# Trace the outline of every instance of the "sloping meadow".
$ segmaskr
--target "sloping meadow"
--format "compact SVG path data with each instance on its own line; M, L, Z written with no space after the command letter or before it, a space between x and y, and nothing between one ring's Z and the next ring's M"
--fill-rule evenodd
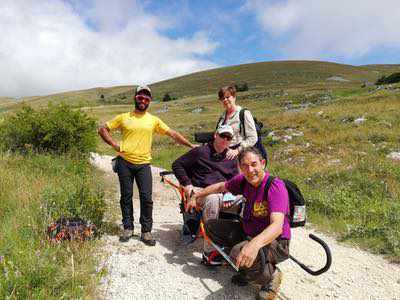
M353 241L376 252L387 254L398 261L400 257L400 162L389 157L391 152L400 152L400 88L395 86L388 90L353 88L349 90L326 90L320 86L303 88L292 88L284 90L252 90L238 94L237 103L250 109L256 117L264 123L264 143L269 153L270 160L268 166L272 173L295 181L304 192L308 206L309 220L319 227L329 231L348 241ZM165 103L152 103L151 112L158 116L174 129L179 131L192 140L194 132L215 130L215 125L223 109L216 97L203 96L181 99ZM177 146L167 137L156 137L153 146L153 164L170 170L173 161L188 149L182 146ZM121 112L132 110L132 105L114 109L108 108L91 112L104 121ZM109 147L100 146L99 152L113 154Z
M101 227L105 206L102 177L88 162L88 152L91 147L85 148L85 152L64 152L70 148L64 141L73 141L76 151L80 146L80 137L72 139L75 131L70 128L75 124L68 121L77 114L64 106L59 108L48 107L54 114L44 111L38 112L28 111L35 115L48 116L54 115L59 125L53 126L31 126L24 127L18 116L24 116L27 111L11 116L6 116L1 133L26 138L28 143L25 148L3 149L0 156L0 299L76 299L91 295L101 272L96 269L96 254L97 241L52 243L48 241L47 226L61 217L79 217ZM35 146L34 139L29 143L28 133L43 133L45 129L47 135L54 134L53 130L61 130L71 135L62 140L60 151L49 151ZM93 119L85 123L90 125L85 132L85 146L88 145L87 140L90 131L93 136L89 138L94 141ZM17 120L16 131L11 131L10 120ZM59 123L66 119L66 128ZM54 124L50 118L44 124Z

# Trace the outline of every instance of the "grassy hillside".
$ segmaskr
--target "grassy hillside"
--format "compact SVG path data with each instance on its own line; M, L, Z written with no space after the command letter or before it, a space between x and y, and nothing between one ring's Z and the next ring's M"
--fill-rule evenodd
M66 156L62 157L47 155L32 155L24 156L4 153L0 153L0 299L77 299L90 298L101 275L102 270L96 269L99 256L93 254L98 246L98 241L83 243L78 242L52 243L48 242L46 234L48 225L56 220L51 216L51 209L63 203L69 207L73 206L74 201L86 202L88 198L102 197L102 175L91 166L87 161Z
M377 252L388 254L400 261L400 163L387 156L394 151L400 152L398 131L400 133L400 85L387 86L381 89L373 86L361 88L363 81L373 82L380 77L400 70L400 65L373 65L357 67L332 63L317 62L291 61L260 63L229 67L196 73L153 84L152 87L157 98L169 92L179 100L163 103L152 103L151 112L160 117L173 128L192 138L194 132L213 130L222 108L216 96L219 87L228 84L247 82L250 91L238 93L238 104L249 108L265 125L265 144L270 156L269 168L277 175L293 179L305 193L309 207L310 220L318 226L336 233L343 239L354 241ZM99 105L99 96L103 91L108 104L132 99L133 87L118 87L103 90L95 89L61 94L30 100L36 105L43 104L50 99L73 99L72 104L85 106L84 110L99 119L99 124L110 119L117 114L131 110L133 105ZM174 145L168 137L158 137L153 141L154 164L169 169L174 159L188 149ZM114 154L113 150L99 140L97 152Z
M269 168L274 174L291 179L299 185L306 196L309 209L310 220L317 226L333 232L343 239L354 242L380 253L385 253L400 260L400 164L386 156L393 151L399 151L400 113L400 85L383 90L362 88L357 85L345 88L346 84L330 90L320 90L320 85L311 83L301 87L285 86L285 94L278 93L264 94L256 90L238 94L238 104L251 109L254 115L265 123L265 144L270 156ZM206 95L165 103L152 103L151 112L159 116L168 124L192 139L193 132L213 130L222 108L214 95ZM154 164L170 169L172 161L186 151L184 147L174 145L169 138L157 137L153 143ZM104 121L119 113L131 110L132 106L95 107L89 112ZM100 142L98 152L114 154L111 148Z
M240 65L221 68L199 72L151 84L156 99L160 100L167 93L177 98L197 97L207 95L215 95L219 88L226 85L247 83L251 91L265 92L268 91L280 91L284 89L289 89L336 90L350 89L359 87L364 82L375 82L378 77L400 70L400 65L377 65L363 66L359 67L334 63L314 61L277 61L273 62L264 62ZM120 94L111 95L108 99L108 103L129 103L133 95L133 90L128 90Z
M327 62L313 61L273 61L240 65L221 68L199 72L151 84L155 98L160 100L167 92L178 98L208 95L215 95L219 88L225 85L247 83L251 91L257 91L262 94L268 91L279 91L288 89L336 90L358 88L362 82L373 82L383 75L387 75L400 70L400 65L383 65L353 66ZM134 86L120 86L107 88L96 88L78 91L74 91L43 96L26 97L21 100L33 106L45 105L48 101L59 102L63 101L75 106L92 106L104 104L115 104L130 103L133 95ZM328 79L335 79L342 78L342 81Z
M83 106L92 106L104 104L103 103L102 99L117 95L133 89L133 86L115 86L117 87L101 88L101 87L84 90L66 92L49 95L41 96L23 97L16 106L17 107L23 104L28 104L34 107L45 106L49 102L57 103L64 102L70 105L82 107ZM104 98L101 97L103 94Z

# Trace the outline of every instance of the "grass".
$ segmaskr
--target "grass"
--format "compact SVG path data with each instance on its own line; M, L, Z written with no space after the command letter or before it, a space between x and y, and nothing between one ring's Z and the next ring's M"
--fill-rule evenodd
M2 153L0 161L0 200L2 204L0 210L0 299L75 299L89 297L94 294L96 284L103 271L96 270L97 260L95 253L98 242L94 241L84 243L72 242L65 242L61 244L52 244L47 241L46 233L47 225L55 220L46 205L46 191L57 191L67 187L65 198L68 198L73 191L70 186L78 187L83 185L94 195L101 195L101 179L87 162L79 159L46 155L33 155L25 156L6 154ZM92 179L82 181L83 176Z
M320 90L340 90L357 89L364 81L375 82L380 76L390 74L399 70L399 65L381 65L355 66L319 61L273 61L232 66L199 72L151 84L154 92L154 98L160 100L167 93L179 99L184 98L196 97L200 98L205 95L215 95L220 86L247 83L251 90L257 90L261 92L308 88ZM85 90L66 92L43 96L25 97L21 99L32 106L44 106L50 101L55 103L66 102L76 107L106 105L131 102L134 91L134 86L118 86L114 87L104 88L99 87ZM326 81L326 79L333 76L340 76L350 81L347 82ZM21 104L12 104L12 106L17 107ZM101 95L105 96L102 102Z
M400 126L400 93L396 91L378 91L371 93L367 90L353 87L348 90L320 90L317 85L311 88L307 86L288 89L288 96L251 98L259 93L256 89L238 95L238 104L250 109L257 118L264 122L267 132L274 131L277 136L289 135L301 131L304 135L294 136L289 142L274 141L267 137L264 141L270 156L269 167L273 173L296 182L304 193L307 201L310 220L318 227L337 234L340 239L355 243L377 253L384 253L396 260L400 260L400 183L400 164L385 156L392 151L398 151ZM222 108L214 96L206 96L194 97L172 102L151 104L151 112L163 119L166 123L191 139L194 132L213 130ZM153 146L153 164L169 169L173 160L188 149L175 144L167 137L156 137ZM92 110L93 114L105 120L118 113L130 110L131 106ZM289 97L294 104L310 101L308 108L297 111L286 110L284 104ZM100 144L99 152L113 153L107 146ZM353 120L365 117L366 122L356 125ZM320 102L319 99L330 92L333 96ZM162 113L158 112L165 104L169 110ZM198 113L192 111L200 106L203 110Z
M265 137L264 141L271 161L268 166L272 173L296 181L307 199L309 219L316 227L332 232L342 239L367 248L374 252L385 254L400 262L400 164L386 157L392 151L399 151L400 113L400 93L397 85L393 89L376 91L372 88L361 89L362 81L374 82L381 75L398 71L399 65L376 65L356 67L322 62L270 62L229 67L201 72L157 83L152 86L157 99L168 92L180 99L166 103L152 103L150 111L192 141L194 132L214 130L222 109L216 97L218 88L227 84L247 82L250 91L238 94L238 104L247 108L265 125L264 134L273 131L277 138ZM44 155L19 156L1 153L0 164L0 279L0 298L25 299L87 298L95 296L95 286L103 270L96 270L97 241L82 244L70 243L51 245L46 240L46 226L56 217L55 211L74 212L69 205L47 205L79 201L82 196L94 201L103 197L101 176L82 159ZM35 106L45 105L49 101L65 101L95 117L102 123L116 115L133 109L133 105L105 105L99 99L102 93L106 99L132 98L132 86L103 89L99 88L23 99ZM167 137L155 137L153 145L153 164L170 170L172 161L189 149L174 143ZM0 123L4 114L21 106L9 101L0 103ZM113 150L98 139L97 152L104 154L116 154ZM325 80L332 76L340 76L351 81L345 83ZM291 134L292 139L285 142L278 138ZM356 125L354 120L364 117L366 122ZM103 207L99 204L97 214L102 214Z

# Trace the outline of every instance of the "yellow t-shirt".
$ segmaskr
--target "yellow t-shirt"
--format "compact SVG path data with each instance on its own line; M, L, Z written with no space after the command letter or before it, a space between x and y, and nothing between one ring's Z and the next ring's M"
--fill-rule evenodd
M128 161L135 164L141 164L150 163L152 157L151 156L152 138L154 132L165 135L169 128L163 121L147 112L144 114L137 114L133 112L129 112L118 115L112 120L106 123L107 127L111 130L120 129L122 134L122 140L120 144L121 156Z

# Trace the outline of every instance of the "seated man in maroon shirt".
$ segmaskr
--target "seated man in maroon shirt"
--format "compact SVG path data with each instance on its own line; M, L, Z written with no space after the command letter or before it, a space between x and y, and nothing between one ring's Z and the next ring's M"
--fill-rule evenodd
M237 161L225 158L233 136L233 129L228 125L222 125L216 130L213 141L203 146L197 147L191 150L174 161L172 165L172 169L181 186L183 185L187 199L195 191L215 183L223 182L232 178L238 173ZM223 207L223 200L234 200L241 196L236 197L229 193L215 193L203 198L199 200L198 206L203 208L203 218L204 222L213 219L217 219L221 211L238 214L238 205L227 208ZM204 244L203 261L206 265L212 265L214 266L222 264L222 257L205 242Z

